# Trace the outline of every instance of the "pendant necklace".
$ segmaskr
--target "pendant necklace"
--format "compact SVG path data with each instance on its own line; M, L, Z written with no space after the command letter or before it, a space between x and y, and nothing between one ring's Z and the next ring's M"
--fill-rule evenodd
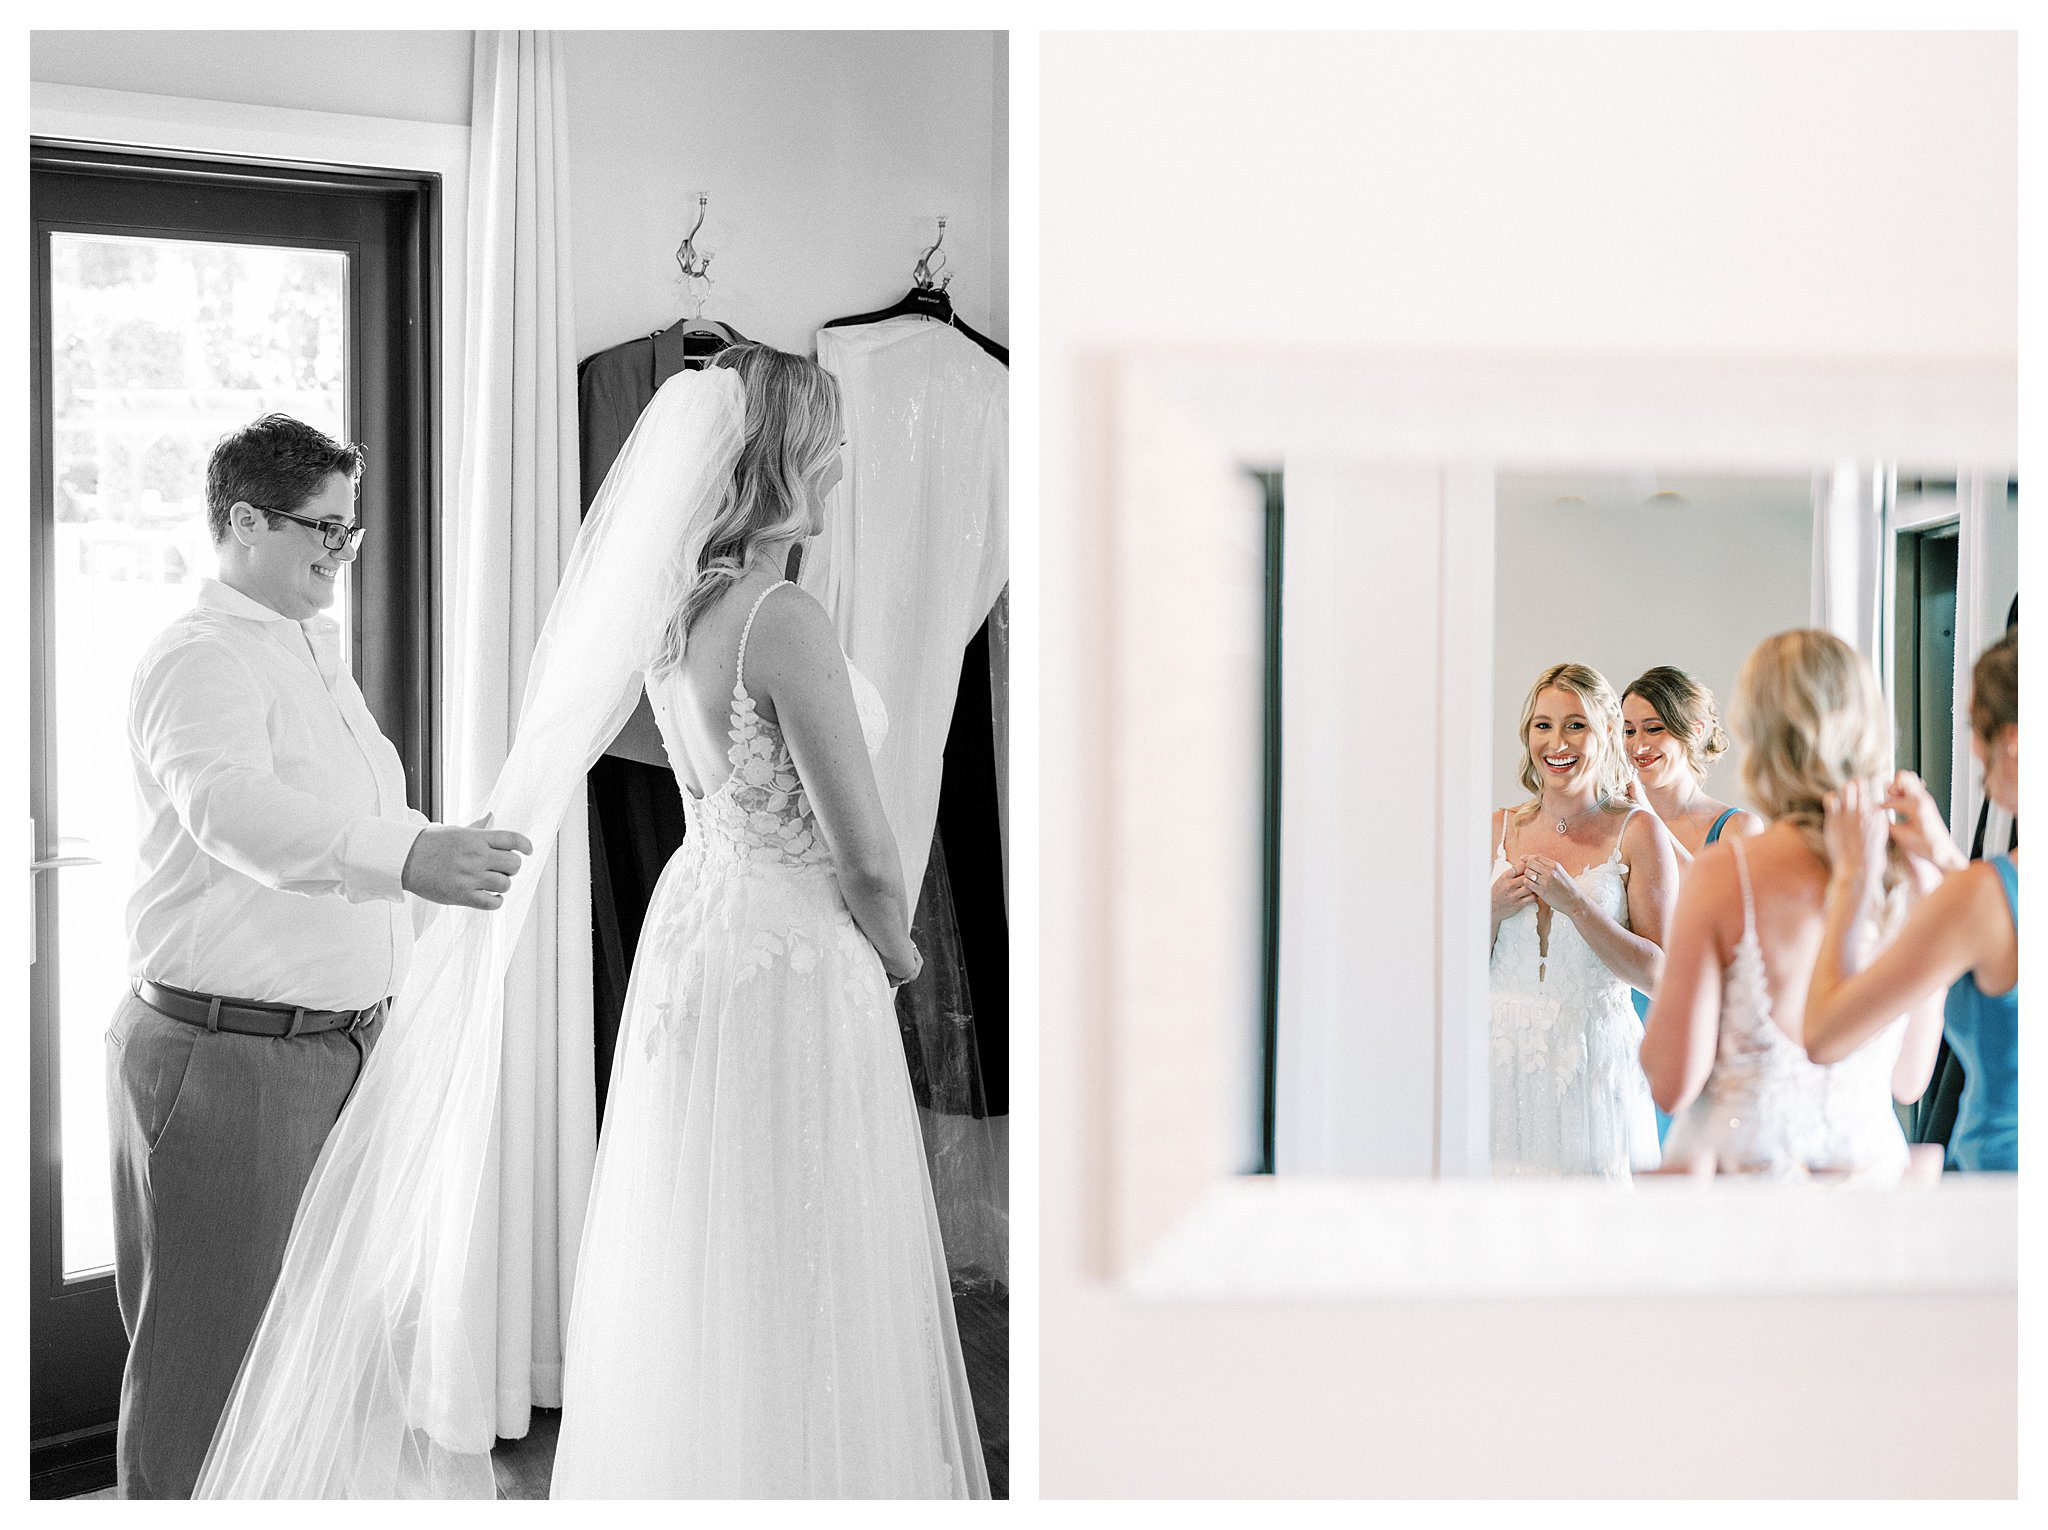
M1582 818L1599 807L1597 800L1592 806L1572 815L1568 818L1560 817L1555 822L1555 832L1561 837L1567 834L1571 824Z

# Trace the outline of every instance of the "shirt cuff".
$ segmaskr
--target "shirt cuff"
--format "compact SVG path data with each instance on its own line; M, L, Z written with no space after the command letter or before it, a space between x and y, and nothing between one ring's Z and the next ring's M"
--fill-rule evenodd
M378 819L361 819L351 826L348 836L345 895L351 903L375 900L402 902L406 896L402 883L403 869L414 843L426 824Z

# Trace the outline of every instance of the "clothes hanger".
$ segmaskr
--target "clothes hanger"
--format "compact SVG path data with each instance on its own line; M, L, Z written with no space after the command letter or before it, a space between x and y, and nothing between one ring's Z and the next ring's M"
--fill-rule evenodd
M938 239L920 255L913 272L913 283L909 291L895 303L883 309L829 320L823 327L850 327L875 323L902 316L913 316L936 320L957 330L1006 367L1010 358L1007 348L973 329L957 316L946 290L951 274L942 274L947 259L940 251L947 219L938 218Z
M713 255L698 253L693 240L704 224L708 205L708 194L700 192L697 196L697 216L674 254L689 297L688 310L678 322L653 333L650 338L669 336L682 341L685 358L692 360L707 358L730 345L749 342L745 336L725 322L706 318L702 315L703 293L695 284L710 285L708 270Z
M675 323L646 337L655 344L655 373L659 375L667 362L669 371L701 367L725 348L745 343L745 336L728 323L705 318L705 289L711 286L711 255L696 253L696 233L705 226L705 209L711 205L711 196L696 192L696 219L676 249L676 268L682 272L682 288L688 295L688 311Z

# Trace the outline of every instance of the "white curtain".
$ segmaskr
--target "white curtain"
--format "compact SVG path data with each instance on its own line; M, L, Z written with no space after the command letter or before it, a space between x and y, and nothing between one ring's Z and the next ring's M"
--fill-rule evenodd
M1883 571L1882 521L1880 495L1885 468L1846 460L1815 478L1811 624L1836 634L1871 661L1882 678L1889 676L1881 648L1882 625L1880 620Z
M580 524L568 194L565 60L558 34L478 31L474 51L463 424L458 494L445 543L451 550L449 800L465 821L492 788L509 750L532 651ZM587 815L579 790L565 817L522 943L507 974L501 1088L486 1177L476 1268L481 1273L471 1292L476 1332L495 1336L497 1434L523 1437L532 1406L559 1407L566 1314L596 1145Z

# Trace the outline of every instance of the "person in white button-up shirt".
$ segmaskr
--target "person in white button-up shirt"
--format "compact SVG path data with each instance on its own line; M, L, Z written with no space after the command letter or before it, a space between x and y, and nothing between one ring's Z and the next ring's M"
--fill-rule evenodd
M414 931L402 884L403 867L426 818L407 806L401 757L378 728L340 654L338 622L322 613L297 622L220 581L205 580L195 606L157 637L137 667L131 696L130 735L139 801L141 878L129 902L130 974L194 991L334 1010L368 1007L395 991L409 963Z
M406 803L404 770L351 675L329 607L364 534L354 514L361 450L276 414L222 439L208 467L208 513L222 575L145 650L130 691L129 740L139 807L138 883L127 907L131 988L109 1030L108 1085L117 1241L117 1293L131 1345L123 1386L118 1457L123 1497L188 1497L235 1374L275 1280L299 1197L326 1136L346 1101L410 959L418 900L495 909L530 845L512 830L435 826Z

